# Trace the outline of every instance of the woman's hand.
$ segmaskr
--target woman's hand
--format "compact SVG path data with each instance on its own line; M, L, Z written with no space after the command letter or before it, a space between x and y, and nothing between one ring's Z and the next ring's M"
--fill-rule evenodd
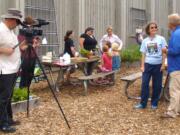
M145 70L144 66L144 65L140 67L142 68L140 68L143 73Z
M165 65L163 63L160 70L160 71L164 71L165 69Z
M143 53L142 52L141 65L141 71L144 72L145 70L145 64L144 66L145 62L145 56L147 56Z

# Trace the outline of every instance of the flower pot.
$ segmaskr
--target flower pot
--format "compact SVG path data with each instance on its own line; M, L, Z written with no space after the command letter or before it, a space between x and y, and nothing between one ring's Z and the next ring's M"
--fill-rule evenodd
M14 102L10 105L12 105L12 109L13 113L21 112L25 112L27 109L27 100L23 100L25 101ZM29 99L29 109L32 109L38 106L39 104L39 97L33 97Z

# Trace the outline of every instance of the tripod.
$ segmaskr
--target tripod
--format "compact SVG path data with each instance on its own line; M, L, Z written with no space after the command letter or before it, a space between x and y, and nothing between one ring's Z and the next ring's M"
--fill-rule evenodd
M26 50L30 49L33 53L35 56L34 56L37 61L38 64L40 68L41 69L44 76L47 81L48 85L55 100L58 105L59 108L61 113L62 113L64 119L69 129L71 128L65 115L62 108L56 95L54 91L55 91L51 85L46 73L45 72L45 71L36 52L32 45L33 44L28 44L28 49ZM28 85L27 92L27 116L29 116L29 102L30 88L29 90L30 86L31 85Z

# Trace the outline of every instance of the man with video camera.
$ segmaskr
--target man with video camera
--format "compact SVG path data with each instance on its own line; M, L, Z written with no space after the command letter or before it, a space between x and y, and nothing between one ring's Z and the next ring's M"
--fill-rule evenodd
M15 125L20 123L19 122L13 120L12 110L11 105L11 100L15 83L17 75L17 73L19 69L21 60L20 57L20 49L24 49L25 47L25 41L22 41L19 45L17 37L13 31L21 22L21 20L22 16L21 11L14 9L8 9L7 13L1 16L3 20L0 24L0 130L7 133L11 132L15 132L17 130L11 126Z
M40 38L37 36L32 35L32 37L26 34L28 32L33 31L33 25L37 24L36 23L36 21L30 16L26 16L25 21L24 20L23 25L27 28L25 29L20 30L20 33L18 37L20 43L21 42L24 40L26 41L27 48L25 50L21 51L21 58L22 62L21 65L21 69L20 78L21 76L20 84L19 88L25 88L30 87L30 85L34 75L34 71L36 62L36 55L34 51L36 51L38 46L40 45ZM33 49L35 50L32 50Z

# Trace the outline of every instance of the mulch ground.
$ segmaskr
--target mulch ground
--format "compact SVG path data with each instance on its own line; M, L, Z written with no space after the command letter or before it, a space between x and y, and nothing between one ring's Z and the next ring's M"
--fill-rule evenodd
M167 108L168 103L164 101L160 101L159 106L157 110L151 110L150 104L147 109L141 110L134 110L133 107L138 101L136 100L128 100L125 95L123 90L124 82L120 81L120 77L126 74L135 72L139 70L139 68L133 68L122 68L120 72L117 77L116 85L112 86L98 87L89 86L89 92L87 96L83 96L82 93L84 89L81 85L79 86L67 85L60 88L61 90L57 95L60 102L71 127L71 130L69 130L50 91L45 82L41 82L38 84L33 84L32 88L34 93L40 97L40 106L30 111L30 116L28 119L26 116L26 112L20 113L15 114L15 119L21 120L21 125L17 126L17 131L13 135L180 135L180 118L174 119L167 119L163 120L160 117ZM141 84L140 80L133 85L129 88L135 93L138 94L140 90L140 84Z

